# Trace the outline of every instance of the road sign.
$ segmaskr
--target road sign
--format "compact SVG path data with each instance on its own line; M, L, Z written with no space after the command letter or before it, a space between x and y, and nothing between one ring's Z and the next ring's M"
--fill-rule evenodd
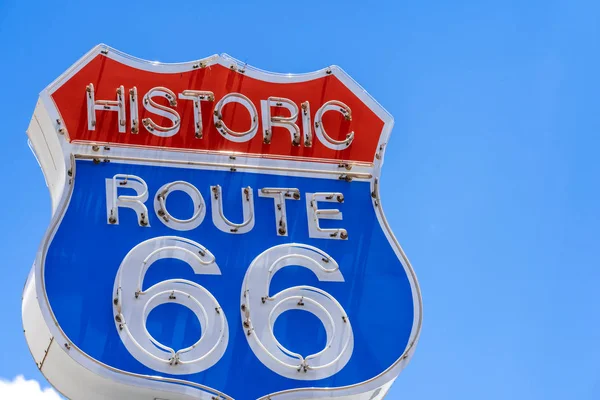
M337 66L302 75L268 73L248 66L224 54L180 65L141 61L100 44L41 93L28 132L30 144L43 171L52 199L53 216L24 289L23 320L26 339L39 369L56 388L71 399L227 399L382 398L414 352L422 321L421 298L416 277L383 215L379 190L380 168L393 123L391 116Z

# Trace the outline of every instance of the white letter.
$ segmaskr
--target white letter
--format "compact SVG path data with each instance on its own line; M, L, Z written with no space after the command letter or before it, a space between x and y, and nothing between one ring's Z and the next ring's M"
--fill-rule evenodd
M289 99L276 97L269 97L268 100L261 100L263 130L263 142L266 144L270 144L272 139L273 127L280 127L285 128L290 132L292 144L297 147L300 143L300 129L296 123L299 110L297 105ZM271 116L271 107L282 107L288 110L290 113L290 117Z
M211 186L212 195L211 198L212 216L214 224L220 230L227 233L241 234L249 232L254 227L254 212L253 193L251 187L242 188L243 215L244 221L239 224L231 222L224 216L223 209L222 192L221 188L218 184L217 186Z
M109 224L119 224L119 207L129 208L134 210L138 217L138 222L140 226L149 226L148 213L147 207L143 204L148 198L148 189L147 185L143 179L134 175L129 175L117 174L111 179L106 178L106 191L107 219ZM137 196L122 195L118 196L117 193L118 188L127 188L132 189L136 192Z
M202 140L203 134L202 118L200 101L214 101L214 96L213 92L208 91L188 90L184 90L179 96L180 99L192 100L194 104L195 137Z
M162 186L159 190L154 202L155 211L160 220L167 226L173 229L183 231L192 230L201 224L205 216L206 211L205 206L205 202L201 194L196 187L189 183L184 181L176 181ZM174 191L181 191L189 195L192 200L194 212L191 218L183 220L173 217L167 210L166 203L168 195Z
M123 98L124 87L121 85L117 90L117 100L95 100L94 85L91 83L86 87L87 97L88 130L95 130L96 122L96 110L114 111L118 112L118 116L119 124L118 128L120 133L125 133L126 129L126 113Z
M249 98L239 93L229 93L222 98L216 105L214 113L214 124L218 131L227 139L234 142L245 142L251 140L255 135L258 129L257 111L254 105ZM226 104L235 102L243 105L250 114L251 122L250 129L245 132L236 132L230 129L222 120L222 109Z
M164 127L157 124L150 118L144 118L142 122L147 130L154 135L162 137L170 137L178 133L180 126L180 115L173 109L156 103L152 98L155 97L165 97L173 107L177 105L176 96L170 89L163 87L154 87L145 95L143 100L145 109L158 115L169 119L174 125L170 127Z
M325 130L323 125L322 118L323 114L328 111L336 111L341 113L347 121L352 121L351 110L346 104L336 100L332 100L325 103L317 112L315 116L315 132L320 141L327 147L334 150L342 150L348 147L352 143L354 136L354 132L347 133L345 140L335 140L328 135Z
M130 98L130 114L131 134L135 134L139 133L139 118L137 98L137 89L135 86L129 90Z
M285 200L287 199L300 200L300 190L293 188L264 188L259 191L259 197L265 197L274 199L276 219L276 230L278 236L288 236L287 230L287 226L286 205Z
M312 127L310 113L310 105L308 101L304 101L301 105L303 111L302 118L303 127L304 143L305 147L312 147L312 130L311 132Z
M348 234L346 230L342 228L332 229L324 229L319 226L319 219L342 220L342 213L337 209L318 209L318 202L336 202L343 203L344 197L342 193L332 192L334 193L306 193L306 202L308 219L309 233L309 237L313 238L317 238L345 240L348 238Z

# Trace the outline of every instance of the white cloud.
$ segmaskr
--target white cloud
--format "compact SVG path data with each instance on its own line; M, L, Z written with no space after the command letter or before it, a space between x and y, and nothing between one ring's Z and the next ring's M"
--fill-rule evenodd
M58 395L57 392L50 388L42 389L36 380L25 380L23 376L19 375L12 381L0 380L0 399L5 400L61 400L61 396Z

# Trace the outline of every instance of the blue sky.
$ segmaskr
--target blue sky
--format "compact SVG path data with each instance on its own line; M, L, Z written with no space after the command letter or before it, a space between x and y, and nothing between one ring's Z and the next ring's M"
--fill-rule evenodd
M28 148L25 133L39 92L93 46L101 42L138 57L167 62L187 61L223 51L262 69L280 72L308 72L332 64L340 65L395 117L396 123L387 152L381 187L384 207L391 226L415 268L424 296L424 326L416 355L395 384L387 399L600 399L600 298L600 265L596 252L600 247L600 162L600 3L592 1L543 1L351 2L186 2L171 7L167 1L35 2L0 0L0 76L2 123L6 143L0 147L0 174L5 177L1 233L3 303L0 309L2 356L0 378L8 381L21 374L47 386L27 350L20 320L21 290L50 216L50 201L40 169Z

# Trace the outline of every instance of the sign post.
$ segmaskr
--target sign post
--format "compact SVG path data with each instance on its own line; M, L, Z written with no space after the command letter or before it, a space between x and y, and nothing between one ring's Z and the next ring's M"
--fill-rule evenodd
M44 174L52 199L53 216L24 289L23 322L26 339L39 369L55 388L71 399L299 399L314 398L381 399L412 355L421 329L422 305L416 276L384 217L379 192L379 175L394 119L337 66L302 75L270 73L251 68L224 54L189 63L163 64L136 59L99 44L42 92L27 133L32 148Z

